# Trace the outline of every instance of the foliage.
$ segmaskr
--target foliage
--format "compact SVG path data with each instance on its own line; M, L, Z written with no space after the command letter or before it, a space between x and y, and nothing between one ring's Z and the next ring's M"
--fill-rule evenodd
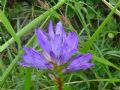
M65 74L64 81L63 90L111 90L111 89L115 90L119 90L120 81L119 77L120 71L120 17L115 13L115 9L110 10L110 8L105 5L101 0L45 0L0 0L0 57L0 90L22 90L32 88L29 90L57 90L57 86L55 80L51 80L48 76L47 71L37 70L33 68L23 68L17 64L18 60L21 60L21 56L23 53L22 46L33 47L38 50L42 50L38 47L34 33L34 28L39 27L46 29L48 25L49 20L52 19L54 23L60 20L63 22L66 32L70 32L71 31L76 32L79 37L79 50L77 53L89 52L93 54L92 62L94 63L94 66L90 69L86 71L82 71L82 70L75 72ZM109 3L119 10L120 0L112 0L108 0Z

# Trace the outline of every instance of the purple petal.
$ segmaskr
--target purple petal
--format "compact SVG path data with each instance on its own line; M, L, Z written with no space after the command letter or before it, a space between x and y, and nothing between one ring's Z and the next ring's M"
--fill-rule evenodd
M45 32L38 28L36 31L36 34L38 42L40 46L44 51L49 52L50 52L51 49L49 40L48 39L47 35L45 35Z
M50 20L49 26L48 29L49 36L52 40L54 37L54 33L52 21Z
M51 41L51 52L49 53L54 63L56 63L58 66L60 64L58 58L61 54L62 52L62 40L60 36L61 35L55 35L54 39L52 40Z
M57 23L56 28L56 34L62 36L63 31L63 27L61 21Z
M18 62L18 63L20 66L29 67L33 67L28 64L22 62Z
M43 51L43 55L47 61L51 62L52 60L50 54L46 53L48 52Z
M56 26L56 27L55 31L56 30L55 34L58 35L60 35L60 37L66 37L66 32L65 34L64 28L61 21L59 21Z
M47 61L51 62L56 64L57 63L56 56L52 51L49 53L48 53L44 51L43 54L43 55Z
M88 53L89 54L81 54L74 58L70 63L63 71L63 72L67 72L72 71L79 70L83 69L84 70L89 68L94 65L92 64L94 63L91 63L89 62L92 57L92 54Z
M69 49L73 50L71 49L77 49L78 43L78 38L76 34L77 33L71 32L67 34L69 35L68 36L66 41L68 45Z
M66 63L72 56L72 55L78 50L74 49L70 51L63 55L65 56L64 59L64 63Z
M40 69L53 69L53 66L50 64L48 62L41 54L32 48L28 49L29 48L24 48L25 52L25 54L23 56L23 61L19 62L19 66L20 65L27 67L34 67Z
M78 38L76 34L77 33L70 32L69 34L68 32L68 36L63 40L65 40L62 45L62 53L61 58L62 56L61 64L63 64L67 62L77 50L78 42Z
M51 46L53 53L55 53L56 56L59 56L60 55L62 46L61 47L62 43L62 40L60 36L59 35L55 35L54 39L51 41Z

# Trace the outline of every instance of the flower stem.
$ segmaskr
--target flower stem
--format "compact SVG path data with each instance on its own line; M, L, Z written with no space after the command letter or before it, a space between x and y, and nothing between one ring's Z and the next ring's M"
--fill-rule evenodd
M61 78L57 78L58 90L62 90L62 79Z

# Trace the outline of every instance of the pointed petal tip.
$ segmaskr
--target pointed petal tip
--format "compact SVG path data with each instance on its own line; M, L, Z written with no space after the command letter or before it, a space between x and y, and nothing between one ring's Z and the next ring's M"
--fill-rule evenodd
M40 31L39 27L38 29L37 27L35 30L36 37Z
M36 29L35 27L35 32L39 30L40 28L38 26Z
M24 67L28 67L30 66L22 62L18 62L17 64Z
M55 34L57 35L64 36L65 32L64 33L64 28L61 21L59 21L56 25L55 32L56 30Z
M21 62L17 62L18 66L19 65L23 64Z
M38 27L35 29L35 33L37 37L38 36L43 33L44 33L44 29L43 31L42 29Z
M57 24L62 26L62 21L59 21Z
M52 20L50 19L49 23L52 23Z
M42 29L38 27L35 29L35 33L37 33L41 31L42 31Z
M23 46L24 51L26 51L28 48L25 46Z
M87 53L86 56L91 59L92 58L92 54L91 53Z
M48 28L48 33L50 38L53 39L54 37L54 33L52 20L50 20Z

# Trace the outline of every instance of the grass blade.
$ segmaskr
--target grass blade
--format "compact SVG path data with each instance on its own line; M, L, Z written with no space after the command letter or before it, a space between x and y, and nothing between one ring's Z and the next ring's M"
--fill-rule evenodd
M42 21L48 16L52 15L54 11L60 7L60 6L66 2L66 0L60 0L55 6L51 8L47 11L35 19L23 28L16 34L19 38L26 34L28 32L29 32L34 28L38 26L41 22ZM14 43L14 38L10 38L12 39L9 39L6 43L1 46L0 47L0 52L1 52L5 49L10 45L13 43Z
M87 52L90 48L95 40L96 40L99 35L103 30L104 27L110 19L116 10L119 6L120 4L120 0L118 2L109 14L104 21L95 32L90 39L86 42L84 46L81 50L83 52Z
M98 62L106 65L111 66L116 69L120 71L120 68L109 61L103 58L97 57L98 56L93 56L93 59Z
M25 90L30 90L31 84L31 68L26 68L26 75L25 86Z
M0 19L7 30L18 44L18 45L21 49L21 44L20 40L17 36L13 28L8 20L2 11L0 9Z

